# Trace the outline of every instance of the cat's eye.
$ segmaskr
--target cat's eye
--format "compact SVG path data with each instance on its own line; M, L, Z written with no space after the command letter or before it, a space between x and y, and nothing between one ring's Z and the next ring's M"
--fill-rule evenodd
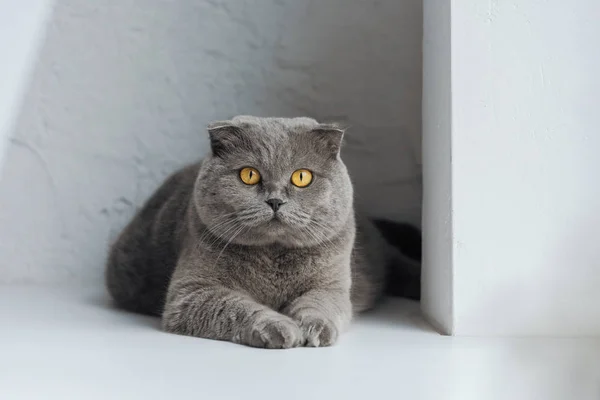
M261 176L257 169L250 167L245 167L240 170L239 175L242 182L248 185L255 185L259 183L261 179Z
M293 172L291 179L292 184L300 188L307 187L311 183L313 179L313 175L311 171L306 169L300 169Z

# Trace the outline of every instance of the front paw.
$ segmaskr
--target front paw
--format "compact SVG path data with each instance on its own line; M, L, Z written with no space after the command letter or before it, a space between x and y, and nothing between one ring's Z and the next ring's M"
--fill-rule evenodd
M300 346L303 340L303 335L297 323L289 317L282 315L262 315L254 322L250 329L249 340L249 345L255 347L274 349L285 349Z
M331 321L319 315L308 314L300 316L297 318L304 337L305 346L310 347L325 347L333 345L337 341L339 334L339 328Z

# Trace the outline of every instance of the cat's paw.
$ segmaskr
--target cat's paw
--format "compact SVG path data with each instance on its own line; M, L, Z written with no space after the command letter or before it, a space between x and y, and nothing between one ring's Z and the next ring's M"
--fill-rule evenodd
M272 349L286 349L300 346L303 342L303 335L297 323L289 317L282 315L265 315L258 318L250 328L249 342L249 346Z
M298 320L304 337L305 346L310 347L325 347L333 345L337 341L339 334L339 328L331 321L321 316L308 314L300 317Z

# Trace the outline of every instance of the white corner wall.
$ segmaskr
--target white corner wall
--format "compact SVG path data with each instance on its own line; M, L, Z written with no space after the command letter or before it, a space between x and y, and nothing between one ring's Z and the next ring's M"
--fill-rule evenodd
M600 335L600 188L597 175L600 168L600 114L597 109L600 86L600 54L597 50L600 36L600 3L595 0L491 1L468 0L451 4L444 12L451 21L451 102L442 104L424 101L424 115L441 121L442 126L433 128L425 124L425 148L430 135L436 134L444 149L450 140L450 156L441 159L439 169L448 168L444 179L450 178L451 207L448 219L451 223L451 248L443 240L445 232L428 232L439 240L434 248L429 248L439 262L447 258L452 272L450 279L443 278L444 290L453 293L451 306L436 320L456 335ZM446 69L436 77L436 91L447 90ZM435 198L433 207L447 207L448 198ZM448 266L437 264L428 270L445 270ZM439 2L425 1L425 10ZM425 58L425 71L432 67ZM438 214L436 222L440 224L443 216ZM433 164L435 160L425 159L426 164ZM445 118L451 111L451 123ZM433 78L425 72L426 81Z
M451 119L452 103L450 62L451 58L451 36L450 1L424 0L423 71L423 213L423 255L421 307L426 318L442 332L449 334L453 333L453 231L451 183L452 179L451 136L452 132Z
M108 243L153 189L172 170L203 155L208 147L204 128L208 121L241 113L286 116L309 115L324 119L340 119L352 125L344 153L355 179L359 200L371 213L414 222L420 221L421 190L420 179L421 52L422 18L421 1L370 0L361 2L293 0L263 1L240 0L180 1L144 0L97 2L86 0L57 0L43 47L15 128L11 129L5 167L0 178L0 283L100 282Z

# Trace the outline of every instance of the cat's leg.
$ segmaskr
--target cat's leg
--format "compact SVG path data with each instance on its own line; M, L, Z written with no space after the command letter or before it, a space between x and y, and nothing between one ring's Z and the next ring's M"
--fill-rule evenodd
M187 280L183 282L174 282L170 289L162 319L163 328L169 332L185 335L220 340L230 341L255 347L278 349L282 349L294 347L301 345L303 340L302 333L297 323L292 319L256 302L246 294L233 290L217 284L193 280Z
M350 295L348 290L340 287L321 287L321 288L310 290L292 302L283 312L298 322L303 333L306 346L315 347L320 347L333 345L337 340L339 336L346 328L350 322L352 317L352 306L350 300Z

